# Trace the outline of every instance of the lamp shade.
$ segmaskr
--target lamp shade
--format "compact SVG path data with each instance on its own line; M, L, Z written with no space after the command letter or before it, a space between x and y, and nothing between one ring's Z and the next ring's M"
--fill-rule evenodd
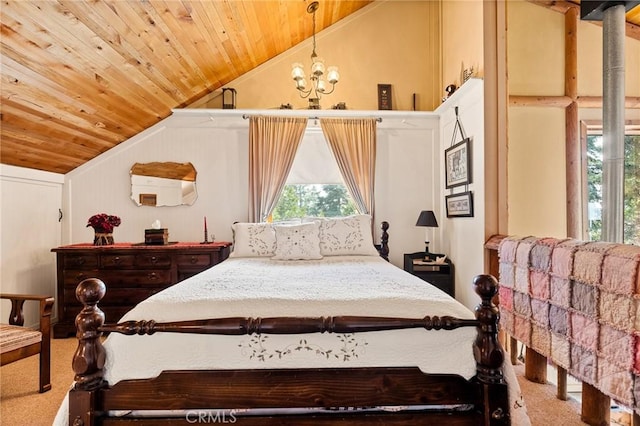
M416 226L432 227L438 227L438 225L434 212L429 210L430 211L422 211L420 214L418 219L416 223Z

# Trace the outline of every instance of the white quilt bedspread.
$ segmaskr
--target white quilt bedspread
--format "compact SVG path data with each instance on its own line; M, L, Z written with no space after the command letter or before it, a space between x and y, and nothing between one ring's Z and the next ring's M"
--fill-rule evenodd
M154 320L158 322L230 317L261 317L290 316L311 317L349 315L417 318L448 315L460 318L474 318L473 313L463 305L436 288L375 256L339 256L310 261L275 261L268 258L230 258L210 269L177 284L145 300L124 316L122 320ZM472 345L477 332L473 326L450 331L432 331L414 329L347 334L319 334L228 336L157 333L151 336L125 336L113 333L105 341L106 356L105 379L112 385L122 380L154 377L166 369L225 369L349 367L376 366L416 366L426 373L454 373L470 379L475 373Z
M473 314L461 304L434 287L375 256L353 256L349 257L329 257L316 261L275 261L268 258L233 258L151 297L125 315L122 320L153 320L157 322L224 317L323 316L352 315L421 318L427 315L449 315L461 318L473 318ZM155 377L164 369L339 367L373 366L377 365L398 366L416 365L424 371L454 373L470 379L476 372L471 347L477 331L472 327L447 332L416 329L363 333L347 336L336 334L237 336L212 336L159 333L152 336L133 336L111 335L105 344L107 351L106 378L112 385L123 379Z

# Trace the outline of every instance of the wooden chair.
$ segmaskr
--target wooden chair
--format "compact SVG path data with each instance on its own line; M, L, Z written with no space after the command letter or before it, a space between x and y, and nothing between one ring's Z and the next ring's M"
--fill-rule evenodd
M49 296L14 294L0 294L0 299L10 299L12 306L8 325L0 323L0 365L4 365L33 355L40 354L39 378L39 392L43 393L51 389L50 376L50 369L51 337L50 333L52 308L54 303L54 298ZM39 316L40 325L38 330L23 327L24 323L23 306L25 301L39 301Z

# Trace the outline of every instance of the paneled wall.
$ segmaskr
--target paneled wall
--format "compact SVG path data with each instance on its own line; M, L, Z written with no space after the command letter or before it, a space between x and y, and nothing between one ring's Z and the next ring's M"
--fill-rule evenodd
M143 242L144 232L157 218L169 231L169 239L173 241L201 241L203 237L203 222L206 215L209 233L214 233L219 240L232 240L231 225L234 221L247 221L248 214L248 122L242 115L255 113L284 114L308 116L308 111L205 110L201 109L175 110L173 115L159 124L66 175L64 243L89 242L93 236L92 229L86 227L86 220L93 214L103 212L120 216L123 222L114 232L115 241ZM378 148L376 174L376 219L378 223L383 220L389 221L391 226L392 262L402 265L402 253L420 250L423 245L422 230L415 229L415 222L420 211L431 206L440 195L437 182L440 165L438 115L433 113L380 111L373 115L383 119L378 125ZM129 170L133 164L153 161L192 162L197 171L197 199L193 206L163 207L138 206L130 199ZM371 112L345 111L324 111L317 113L344 116L372 116ZM308 131L319 131L317 120L309 120Z
M61 204L64 175L4 165L0 165L0 291L4 293L38 294L55 295L55 278L56 270L55 255L49 250L60 244L61 226L59 219L59 211ZM34 302L25 304L25 324L32 326L38 324L38 304ZM0 304L0 321L5 323L9 320L10 302L3 300Z

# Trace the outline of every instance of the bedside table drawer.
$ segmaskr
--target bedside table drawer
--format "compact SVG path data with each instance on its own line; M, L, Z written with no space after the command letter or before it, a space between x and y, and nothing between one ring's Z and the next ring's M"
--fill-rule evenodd
M423 261L425 257L425 252L418 252L404 255L404 270L433 285L453 297L455 297L454 264L447 258L444 264L426 264L414 263L414 261ZM436 254L431 254L429 258L435 259ZM436 255L441 257L444 255Z
M423 273L417 272L413 274L440 289L453 296L455 294L455 290L452 285L452 278L448 275Z

